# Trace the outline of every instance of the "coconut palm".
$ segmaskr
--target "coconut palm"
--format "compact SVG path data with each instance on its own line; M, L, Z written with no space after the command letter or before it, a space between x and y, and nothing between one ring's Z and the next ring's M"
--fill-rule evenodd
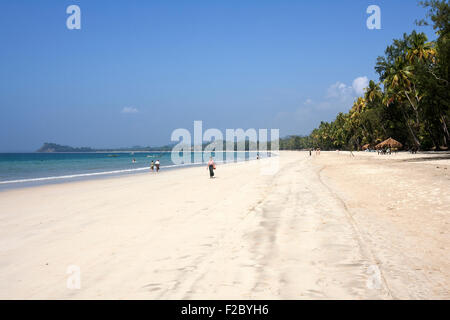
M414 68L404 56L399 56L394 63L386 72L386 76L384 83L386 89L384 102L385 101L387 106L395 102L404 107L408 105L412 107L416 118L414 126L419 127L419 116L418 109L421 98L414 83L414 76L413 72ZM416 146L420 146L420 142L412 127L411 122L407 115L407 113L402 107L402 111L407 127Z
M419 62L425 62L429 61L431 62L435 60L436 52L433 43L427 41L427 36L423 33L418 33L413 31L409 38L409 48L407 52L407 58L410 63Z
M369 85L366 89L365 94L364 96L366 101L370 102L381 101L383 94L380 87L379 83L376 83L372 80L370 80Z

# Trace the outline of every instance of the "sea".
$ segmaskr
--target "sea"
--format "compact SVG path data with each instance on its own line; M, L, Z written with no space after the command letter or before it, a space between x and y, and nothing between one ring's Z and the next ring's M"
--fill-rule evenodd
M177 169L189 166L204 165L212 154L217 163L246 161L256 159L258 154L254 152L220 152L204 153L200 152L200 156L194 152L190 154L191 161L176 165L172 160L171 152L98 152L88 153L0 153L0 190L63 182L120 175L140 173L148 171L151 161L159 160L161 171Z

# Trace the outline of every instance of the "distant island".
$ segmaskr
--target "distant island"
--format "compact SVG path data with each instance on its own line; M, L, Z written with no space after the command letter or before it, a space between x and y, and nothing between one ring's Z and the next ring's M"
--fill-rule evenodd
M125 152L134 151L142 151L146 152L157 151L171 151L173 146L169 145L160 147L148 147L136 146L128 148L101 149L97 149L88 147L73 147L64 145L60 145L55 143L51 143L47 142L43 144L44 145L35 152L43 153L66 152L78 152L76 153L85 152L106 152L121 151Z

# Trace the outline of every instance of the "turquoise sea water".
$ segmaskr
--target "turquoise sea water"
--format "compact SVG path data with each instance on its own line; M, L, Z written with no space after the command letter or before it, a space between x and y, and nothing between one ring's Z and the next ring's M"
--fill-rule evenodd
M171 169L184 167L188 165L199 165L208 160L209 155L204 155L204 161L194 163L194 158L192 153L192 164L177 165L172 162L170 152L137 152L135 153L0 153L0 189L11 188L47 183L68 181L79 179L85 179L104 176L144 172L149 169L150 163L159 159L161 164L161 170ZM227 159L232 159L232 161L242 161L256 158L256 153L242 152L230 152ZM217 159L226 158L224 154L213 154Z

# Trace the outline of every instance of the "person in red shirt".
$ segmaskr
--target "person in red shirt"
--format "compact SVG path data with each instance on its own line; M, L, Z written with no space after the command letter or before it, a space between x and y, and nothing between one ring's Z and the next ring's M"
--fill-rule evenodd
M207 171L209 168L210 178L214 178L214 170L216 169L216 165L212 157L210 157L210 161L209 159L207 166Z

